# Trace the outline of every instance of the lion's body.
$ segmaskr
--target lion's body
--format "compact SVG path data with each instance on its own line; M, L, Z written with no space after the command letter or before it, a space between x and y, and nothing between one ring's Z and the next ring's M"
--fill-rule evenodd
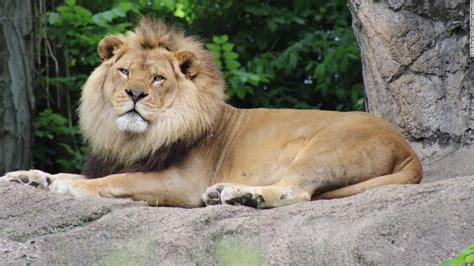
M6 175L12 180L24 174L48 190L80 196L88 195L139 200L158 205L192 207L221 203L238 204L266 208L286 205L318 198L334 198L352 195L381 185L418 183L422 176L421 164L415 153L396 129L388 123L367 113L355 112L346 113L310 110L237 109L225 104L222 75L200 42L162 24L145 20L135 32L104 39L99 46L99 52L104 61L93 73L84 87L80 109L81 127L90 148L91 156L84 170L84 177L64 174L52 175L40 172L16 172ZM85 179L88 177L103 177L96 179Z

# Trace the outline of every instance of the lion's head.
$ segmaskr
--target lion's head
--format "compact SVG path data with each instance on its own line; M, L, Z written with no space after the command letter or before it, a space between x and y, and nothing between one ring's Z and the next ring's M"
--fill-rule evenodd
M171 145L178 141L199 138L209 131L217 120L225 98L223 90L224 86L222 75L213 62L211 55L196 38L185 36L183 32L152 19L144 19L134 31L114 36L105 37L98 46L98 53L103 61L101 65L95 69L87 81L83 89L79 111L81 129L86 140L89 144L93 153L125 164L142 158L166 145Z

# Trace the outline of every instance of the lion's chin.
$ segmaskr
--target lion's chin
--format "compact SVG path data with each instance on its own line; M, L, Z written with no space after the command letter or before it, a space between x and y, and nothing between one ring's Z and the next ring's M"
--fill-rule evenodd
M148 123L139 115L136 113L127 113L117 118L116 123L117 126L119 130L123 132L139 134L145 132L148 127Z

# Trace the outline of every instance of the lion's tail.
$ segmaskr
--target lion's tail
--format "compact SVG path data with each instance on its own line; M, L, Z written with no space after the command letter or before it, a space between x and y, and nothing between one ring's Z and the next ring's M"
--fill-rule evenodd
M370 189L385 185L394 184L417 184L421 181L423 173L421 163L416 156L413 156L404 161L404 165L401 170L395 173L377 177L358 183L324 193L315 197L315 199L329 199L346 197L360 193Z

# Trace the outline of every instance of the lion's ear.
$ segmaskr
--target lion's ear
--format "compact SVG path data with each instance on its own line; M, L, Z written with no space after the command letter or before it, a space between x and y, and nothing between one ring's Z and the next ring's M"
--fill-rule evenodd
M112 57L118 49L124 45L123 41L116 37L110 37L110 36L103 39L102 39L98 46L98 53L100 57L102 60L106 60Z
M200 69L200 62L196 55L194 53L187 51L183 51L181 52L175 53L175 56L178 60L181 72L188 78L190 79L194 78L199 71Z

